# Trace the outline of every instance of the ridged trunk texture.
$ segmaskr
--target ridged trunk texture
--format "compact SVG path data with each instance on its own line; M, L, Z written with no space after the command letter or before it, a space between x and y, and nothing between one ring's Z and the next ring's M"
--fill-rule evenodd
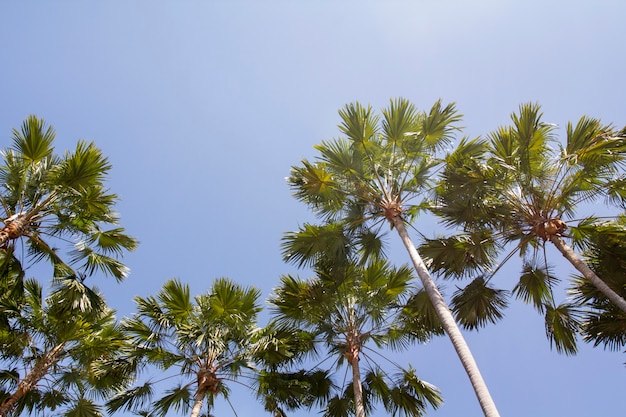
M347 349L345 356L351 366L353 379L353 389L355 408L355 417L365 417L365 413L363 401L363 393L359 362L360 361L359 357L361 346L360 337L356 331L352 330L347 337L346 344Z
M443 298L420 256L417 251L406 229L403 219L399 215L390 218L410 256L415 269L423 285L426 292L434 307L439 318L455 349L470 380L483 412L486 417L499 417L499 413L480 372L475 360L447 304Z
M50 367L54 365L65 348L65 344L61 344L56 346L49 352L38 360L35 365L30 371L18 384L17 390L9 397L5 399L0 406L0 417L4 417L8 416L22 397L27 393L36 387L38 383L47 373Z

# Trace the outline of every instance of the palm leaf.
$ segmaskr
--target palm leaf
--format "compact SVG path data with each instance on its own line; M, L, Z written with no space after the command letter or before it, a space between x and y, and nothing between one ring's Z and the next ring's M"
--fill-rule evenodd
M567 355L572 355L577 354L576 335L580 327L580 313L574 305L570 304L562 304L557 306L547 305L545 307L546 314L545 317L545 324L546 334L550 342L550 347L554 346L559 353L563 353Z
M531 262L527 261L524 264L519 282L515 286L512 291L515 296L525 302L533 305L539 312L543 312L545 305L551 304L553 299L552 292L552 285L559 281L551 273L549 268L536 265L536 262Z
M179 386L172 389L166 390L165 395L155 402L153 403L154 411L162 417L167 416L168 412L172 408L179 413L185 412L190 406L190 402L192 397L191 393L187 387Z
M65 186L72 189L79 190L82 188L87 188L92 185L97 184L103 180L111 168L109 161L96 146L94 142L88 143L83 141L79 141L73 153L66 152L63 163L59 167L55 180L57 184Z
M421 289L411 296L402 310L402 314L399 318L404 332L408 332L419 340L427 340L432 334L439 335L444 334L442 324L425 290Z
M23 156L24 160L32 163L36 163L52 154L53 150L52 145L54 141L56 134L53 128L45 124L44 120L38 118L34 115L30 115L23 123L20 131L13 129L13 146L16 151Z
M104 417L100 407L94 403L90 399L84 398L79 398L75 403L72 408L68 409L64 414L65 417Z
M351 401L347 398L339 395L335 395L328 400L325 408L322 415L325 417L346 417L354 413L353 409L353 405Z
M435 239L425 239L425 243L419 246L419 250L423 257L428 261L431 271L435 273L440 272L444 278L463 278L471 275L476 271L487 270L493 265L497 255L497 250L489 231L483 230L466 234L447 237L442 237Z
M453 310L458 321L464 328L472 330L485 326L488 322L495 323L503 317L503 311L508 305L507 292L489 287L483 277L477 277L469 284L466 287L455 292L452 299Z
M145 408L154 394L151 382L147 382L142 385L135 387L119 393L108 401L106 405L107 410L110 414L121 410L127 412L133 410Z
M600 312L589 312L584 315L582 322L583 337L586 342L593 342L594 346L602 345L606 348L612 350L619 350L626 346L626 315L619 309L609 307Z
M455 104L451 103L443 107L441 100L437 100L422 120L420 135L429 146L436 147L441 147L447 145L452 138L453 132L458 129L455 124L460 121L462 117L456 110Z

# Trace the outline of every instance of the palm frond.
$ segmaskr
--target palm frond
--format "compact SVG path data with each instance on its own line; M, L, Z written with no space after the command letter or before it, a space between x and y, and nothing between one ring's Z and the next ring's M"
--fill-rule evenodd
M451 140L454 131L458 130L456 124L463 118L457 111L454 103L449 104L444 107L441 100L437 100L433 105L428 113L425 114L421 122L421 131L419 136L423 137L425 142L430 146L437 148L447 145Z
M96 404L92 400L85 398L80 398L75 401L72 407L67 410L64 414L65 417L103 417L102 408Z
M545 324L546 334L550 342L550 347L554 346L559 353L563 353L567 355L573 355L577 353L576 336L581 326L580 317L580 313L574 305L570 304L562 304L557 306L549 305L545 306L546 315L545 316Z
M622 350L626 345L626 315L619 309L609 307L601 311L586 312L582 319L582 329L584 342L592 342L594 346L598 346L603 345L606 349L613 350Z
M109 400L106 405L107 410L110 414L121 410L127 412L132 410L143 409L147 407L151 399L154 394L152 385L149 381L143 384L143 385L132 388L119 393Z
M187 387L178 386L166 391L162 397L153 403L154 410L159 416L163 417L167 416L171 408L178 413L186 412L190 407L192 395Z
M22 124L21 131L13 129L13 147L18 154L22 155L24 160L30 163L36 163L51 155L53 151L52 145L54 141L56 134L54 130L51 126L46 125L45 121L34 115L30 115Z
M63 162L58 168L58 171L55 176L55 182L60 186L64 186L72 189L79 190L101 182L106 176L110 170L111 166L107 158L103 155L101 150L97 148L93 142L89 143L83 141L79 141L76 146L74 152L66 152Z
M532 304L539 312L543 312L546 305L551 305L553 301L552 291L552 287L558 280L552 275L551 271L544 266L537 265L537 262L526 261L523 266L522 273L519 281L511 292L518 298L523 300L524 302Z
M428 263L432 273L440 273L445 278L464 278L478 272L490 269L495 261L497 254L495 243L490 233L486 229L472 233L426 240L418 249Z
M508 306L507 291L492 288L488 286L483 277L477 277L469 284L464 288L459 290L454 293L451 304L456 317L461 326L467 329L473 330L485 326L488 322L494 323L503 318L503 310Z
M421 289L413 294L402 309L402 312L399 318L403 331L408 332L419 340L426 340L432 335L440 335L444 334L442 324L425 290Z

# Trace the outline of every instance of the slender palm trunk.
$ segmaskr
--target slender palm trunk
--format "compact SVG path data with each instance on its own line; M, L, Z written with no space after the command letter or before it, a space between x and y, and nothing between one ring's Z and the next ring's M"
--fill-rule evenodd
M204 393L197 392L195 397L194 404L191 412L190 417L195 417L199 416L201 411L204 399Z
M352 373L353 379L353 387L355 406L355 417L365 417L365 412L364 408L363 399L362 383L361 378L358 358L357 358L351 362Z
M27 375L19 382L17 390L0 404L0 417L5 417L9 415L17 403L21 400L23 396L36 387L40 380L46 375L48 371L58 360L65 347L64 343L56 346L49 352L38 360L35 365Z
M348 334L346 342L347 351L345 355L349 363L352 370L353 382L353 389L355 408L355 417L365 417L365 413L363 401L363 394L359 363L360 348L361 344L359 340L360 338L357 331L353 330Z
M483 412L486 417L499 417L499 413L479 370L474 358L448 306L443 298L420 256L417 251L406 229L404 222L400 216L394 216L392 221L410 256L415 269L423 284L424 288L436 311L439 318L455 349L470 380Z
M210 382L210 371L206 369L203 369L198 372L197 379L198 386L194 398L194 402L190 417L199 417L202 407L206 394L208 385Z
M574 252L572 248L568 245L559 237L555 235L551 235L550 240L567 260L589 281L612 302L623 311L626 312L626 300L609 287L606 283L593 272L586 263L582 261L578 255Z

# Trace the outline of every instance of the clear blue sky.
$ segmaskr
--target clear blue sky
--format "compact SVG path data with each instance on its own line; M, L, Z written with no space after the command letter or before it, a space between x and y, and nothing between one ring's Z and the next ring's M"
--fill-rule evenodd
M337 110L355 99L378 108L399 95L426 109L438 98L458 103L469 136L484 134L505 123L521 102L540 102L547 121L563 125L586 114L620 126L626 125L626 56L624 52L626 3L622 1L276 1L122 1L5 1L0 4L0 147L9 146L11 130L30 114L37 114L56 127L58 151L72 148L78 139L94 139L114 164L110 186L122 199L118 207L124 227L142 242L139 250L125 258L133 273L122 285L103 278L95 278L120 316L133 314L133 296L154 294L166 280L175 276L190 284L195 294L205 290L213 278L224 276L262 289L265 298L282 275L295 270L281 261L279 245L282 234L311 219L309 212L292 198L284 180L291 166L314 154L312 145L339 135ZM466 337L503 417L577 417L625 415L626 356L582 345L578 357L563 357L549 349L541 318L528 306L515 301L503 322ZM428 415L442 417L481 416L479 405L447 337L405 352L397 360L414 365L421 377L441 388L446 404ZM242 394L234 398L240 417L264 415L251 397ZM511 288L516 278L517 265L499 276L500 287ZM221 402L214 414L227 417L233 413ZM400 264L409 260L399 247L392 258ZM436 231L430 224L420 226L431 236ZM453 283L446 284L447 295L454 291Z

